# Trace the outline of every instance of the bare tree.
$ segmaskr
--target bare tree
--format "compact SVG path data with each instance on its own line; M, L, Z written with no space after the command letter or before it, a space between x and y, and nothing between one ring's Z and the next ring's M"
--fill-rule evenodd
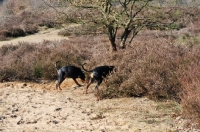
M101 20L106 28L107 30L108 35L110 43L110 49L111 51L115 51L117 50L115 41L116 39L116 34L118 30L118 29L122 27L124 29L123 33L121 37L121 41L120 46L121 48L125 48L125 43L127 39L131 32L132 30L133 32L133 34L131 35L135 36L139 31L142 28L132 24L138 14L139 13L147 6L150 1L151 0L142 0L138 2L138 0L119 0L111 1L113 0L108 0L106 1L101 3L99 9L102 15L103 20Z
M125 48L125 43L128 37L132 30L132 38L130 42L132 41L132 40L143 27L144 27L146 20L144 21L144 19L138 18L137 17L140 12L142 12L142 10L148 6L148 3L152 0L148 0L140 1L140 3L136 3L138 2L135 0L131 1L131 0L130 1L126 1L120 2L120 3L123 8L121 9L125 11L122 12L126 12L123 14L125 14L125 18L127 18L122 24L124 28L124 32L121 38L120 48L121 46L121 48ZM142 22L144 23L142 24L141 24ZM140 23L140 25L138 25L139 23Z
M121 28L125 29L124 30L121 39L120 47L125 49L125 43L131 32L132 32L132 38L137 35L137 33L145 26L137 24L142 22L140 21L146 22L143 20L139 20L138 14L144 9L148 7L149 2L153 0L86 0L82 1L76 0L68 0L73 6L85 8L91 8L100 13L100 15L94 17L93 21L96 23L103 25L107 32L110 44L110 50L113 51L117 51L116 41L116 37L117 31Z
M163 7L159 6L159 4L156 4L157 0L64 0L67 4L67 5L79 8L85 8L89 9L94 12L96 12L95 15L91 16L93 18L89 20L99 25L103 26L105 30L108 35L110 48L110 51L117 51L116 38L117 33L119 29L123 29L123 33L121 35L121 41L119 45L119 47L123 49L126 48L127 39L130 38L129 44L133 39L144 27L152 29L176 29L177 27L176 23L179 19L181 16L180 10L178 13L177 11L180 9L173 8L169 9L171 8L166 9ZM46 0L41 0L44 1Z

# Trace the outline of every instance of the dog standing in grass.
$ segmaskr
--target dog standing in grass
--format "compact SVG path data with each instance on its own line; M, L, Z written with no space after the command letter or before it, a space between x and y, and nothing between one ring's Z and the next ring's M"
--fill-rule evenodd
M63 66L63 67L59 69L57 65L58 61L59 62L58 60L55 64L55 67L57 71L58 75L58 81L56 85L56 89L58 90L58 87L61 91L62 89L60 87L61 83L66 79L64 78L72 78L77 85L80 86L82 86L77 82L76 78L80 78L82 82L85 82L85 75L81 69L75 66L69 66L71 65L65 66Z
M97 91L99 86L102 82L103 80L103 78L107 77L110 73L111 72L113 71L115 67L113 66L105 66L107 65L103 66L101 66L94 68L96 69L90 70L86 70L84 67L84 65L87 63L83 63L85 64L82 64L82 69L87 72L91 72L90 77L90 79L87 85L86 90L86 94L89 92L87 92L89 87L94 81L95 79L97 82L97 84L95 88Z

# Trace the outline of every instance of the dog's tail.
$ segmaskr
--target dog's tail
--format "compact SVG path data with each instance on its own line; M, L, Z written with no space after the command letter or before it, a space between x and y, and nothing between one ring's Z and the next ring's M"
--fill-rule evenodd
M57 64L59 62L61 61L57 61L55 64L55 65L56 70L59 70L59 66L58 68Z
M87 63L83 63L85 64L82 64L82 69L86 72L92 72L94 70L86 70L84 67L84 65Z

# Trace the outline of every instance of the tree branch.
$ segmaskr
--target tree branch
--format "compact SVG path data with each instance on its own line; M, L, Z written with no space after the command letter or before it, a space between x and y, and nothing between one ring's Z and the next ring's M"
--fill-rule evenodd
M55 10L57 12L61 14L65 14L63 15L68 16L65 12L61 11L63 12L58 11L55 7L44 0L42 0L43 3L48 6Z

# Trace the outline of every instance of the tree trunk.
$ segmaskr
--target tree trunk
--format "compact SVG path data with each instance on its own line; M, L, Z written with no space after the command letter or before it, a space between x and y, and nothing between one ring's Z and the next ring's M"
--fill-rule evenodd
M113 52L117 51L117 50L116 46L115 41L109 40L110 42L110 51Z
M117 28L114 28L113 25L110 24L108 27L108 33L110 44L110 51L113 52L117 51L115 40L116 36Z
M121 38L120 48L125 49L126 47L125 43L131 31L132 30L130 30L127 28L125 28L124 32Z

